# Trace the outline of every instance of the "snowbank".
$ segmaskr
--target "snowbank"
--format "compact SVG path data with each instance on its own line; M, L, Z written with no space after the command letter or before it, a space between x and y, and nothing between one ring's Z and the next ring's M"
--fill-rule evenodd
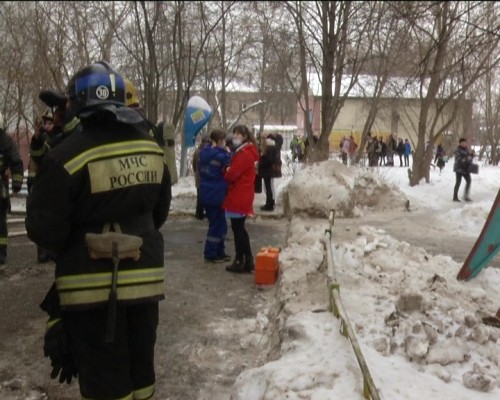
M370 170L357 168L350 168L335 160L329 160L304 167L296 172L294 178L283 191L283 208L286 216L305 215L312 217L328 217L330 210L335 209L338 216L348 217L359 216L365 209L378 210L402 210L407 206L408 198L395 187L391 187Z
M482 324L482 317L495 314L500 302L500 269L488 268L472 281L467 283L456 281L456 275L461 266L446 255L430 255L423 249L398 240L379 229L369 226L359 226L360 218L353 221L354 239L342 241L335 237L333 255L342 299L375 382L383 400L437 399L452 398L456 400L500 399L500 329ZM325 239L329 209L340 210L339 214L345 217L387 209L387 217L393 218L394 210L405 210L407 198L401 191L385 181L380 171L368 169L348 168L334 160L302 168L283 191L284 210L290 219L288 243L280 255L281 273L267 329L268 363L241 373L233 388L231 400L302 399L325 399L341 398L354 400L363 398L362 377L349 342L339 334L339 323L328 310ZM433 207L443 203L445 211L437 222L450 232L450 226L480 232L488 205L444 203L443 193L439 190L440 202L432 200L430 194L418 193ZM489 205L498 188L489 188ZM429 187L423 186L412 190L426 191ZM452 184L449 175L446 189ZM417 207L424 207L425 202L417 203Z

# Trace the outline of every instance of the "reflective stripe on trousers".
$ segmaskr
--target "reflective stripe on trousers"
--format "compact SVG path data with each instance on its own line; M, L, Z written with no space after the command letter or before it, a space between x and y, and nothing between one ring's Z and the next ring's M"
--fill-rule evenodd
M56 278L56 283L62 306L93 304L108 301L112 278L112 272L104 272L102 273L73 275L69 276L61 276ZM117 285L117 300L131 300L143 298L156 297L164 294L164 267L159 268L152 268L132 270L118 270Z

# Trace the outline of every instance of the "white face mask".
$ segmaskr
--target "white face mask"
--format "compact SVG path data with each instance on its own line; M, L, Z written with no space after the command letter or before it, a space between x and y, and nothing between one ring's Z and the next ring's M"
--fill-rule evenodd
M236 137L232 139L232 143L237 147L241 145L243 141L242 140L241 138L236 138Z

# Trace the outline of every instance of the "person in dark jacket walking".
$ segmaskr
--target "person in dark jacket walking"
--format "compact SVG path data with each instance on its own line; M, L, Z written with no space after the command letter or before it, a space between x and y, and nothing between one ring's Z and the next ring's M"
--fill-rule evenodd
M222 206L226 211L226 216L230 218L232 231L234 236L235 256L233 263L225 268L227 271L237 273L251 273L254 269L254 261L248 233L245 227L246 216L253 215L254 188L254 184L256 173L256 167L259 157L255 139L250 130L244 125L234 126L232 138L233 143L236 148L233 155L229 166L225 172L224 177L228 184L228 192Z
M146 113L143 107L140 105L139 98L136 87L130 80L125 78L125 85L126 89L125 98L125 102L126 106L132 108L138 112L144 119L139 123L142 124L141 129L145 129L151 137L153 137L157 142L159 146L163 149L165 145L165 142L163 136L163 132L159 130L157 126L151 121L146 117Z
M469 196L471 184L471 178L469 168L472 163L473 156L473 152L468 149L467 145L467 141L465 138L461 138L457 147L454 154L454 171L456 176L456 180L454 188L453 201L460 202L458 195L459 190L461 183L462 177L466 183L465 189L464 200L467 201L471 201Z
M63 94L50 89L48 90L42 90L39 95L39 99L43 101L50 109L35 124L35 131L30 143L30 164L33 168L31 176L28 174L28 193L36 176L36 172L40 167L46 154L70 135L81 131L80 121L67 106L68 98Z
M219 129L213 129L209 136L211 144L202 148L199 154L199 166L198 168L200 181L199 186L200 201L206 211L209 226L205 242L204 253L205 261L215 263L220 262L229 261L230 257L225 253L225 239L227 232L227 224L224 210L221 207L227 192L227 184L224 178L224 172L230 162L231 157L229 149L225 146L226 140L226 133Z
M28 177L27 181L28 197L30 193L38 170L42 164L47 153L70 135L81 130L80 121L70 111L66 109L67 99L65 95L51 90L42 90L39 95L40 100L50 107L35 124L35 130L30 142L30 157L28 167ZM37 263L45 263L53 259L44 249L37 245Z
M17 147L11 137L7 134L4 119L2 114L0 114L0 174L1 178L0 189L0 265L6 263L7 255L8 234L7 223L7 214L10 213L11 207L9 191L9 179L8 170L10 172L12 192L16 194L21 190L23 179L24 168Z
M371 132L368 132L367 139L367 144L366 151L368 159L369 165L374 167L378 166L378 147L379 143L376 137L371 138Z
M27 204L26 230L30 239L56 256L55 284L57 301L50 301L50 292L42 304L50 316L44 349L54 368L51 377L70 382L73 376L78 376L81 397L96 399L153 399L155 388L154 351L158 321L158 301L164 298L163 237L159 230L167 218L171 197L170 178L163 159L163 151L148 133L140 129L142 117L134 110L125 106L125 83L123 77L106 62L100 61L78 71L68 84L69 107L81 121L82 131L77 135L71 135L46 155L34 183ZM60 352L62 343L67 352Z
M434 164L438 164L437 163L439 160L439 158L443 158L445 155L445 151L442 145L443 144L438 144L436 151L435 157L434 160Z

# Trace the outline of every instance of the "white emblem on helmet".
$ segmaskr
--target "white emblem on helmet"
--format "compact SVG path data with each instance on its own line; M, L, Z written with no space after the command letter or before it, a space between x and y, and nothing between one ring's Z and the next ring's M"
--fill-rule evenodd
M109 90L106 86L102 85L96 88L96 95L98 99L104 100L108 98L109 96Z

